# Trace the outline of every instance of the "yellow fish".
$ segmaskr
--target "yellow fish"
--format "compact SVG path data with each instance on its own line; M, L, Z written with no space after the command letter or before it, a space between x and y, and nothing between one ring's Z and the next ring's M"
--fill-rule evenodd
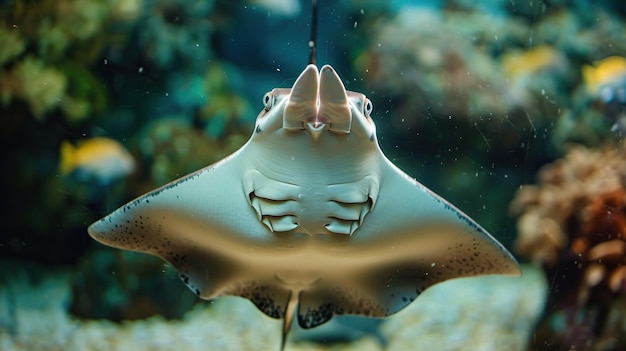
M595 62L594 65L584 65L582 68L582 77L585 85L589 93L595 96L600 93L601 88L622 81L626 78L626 58L619 56L611 56Z
M104 185L129 174L135 169L135 161L131 155L118 141L104 137L95 137L90 139L79 142L77 146L72 145L69 141L63 141L60 150L60 160L59 169L62 175L68 175L75 172L80 179L87 180L95 180L99 183Z
M527 75L535 74L545 69L561 66L565 64L563 55L556 49L550 46L542 45L520 53L502 55L502 65L505 73L508 77L517 78Z

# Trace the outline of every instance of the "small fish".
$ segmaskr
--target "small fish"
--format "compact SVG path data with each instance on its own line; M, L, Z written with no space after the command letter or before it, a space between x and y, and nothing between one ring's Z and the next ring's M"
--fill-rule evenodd
M595 97L599 97L605 102L610 102L614 97L612 93L614 85L622 85L626 78L626 58L619 56L611 56L595 62L594 65L586 65L582 67L582 73L583 81L589 93Z
M135 161L129 152L117 141L113 139L104 137L96 137L79 142L76 147L68 141L63 141L60 150L60 161L59 168L61 175L66 176L70 174L75 174L80 180L94 180L102 185L106 185L131 173L135 168Z
M589 95L593 100L601 102L600 104L604 118L611 124L611 131L621 138L626 132L626 58L619 56L611 56L599 61L594 62L594 65L586 65L582 67L582 73L583 81Z
M562 54L556 49L550 46L542 45L520 53L503 55L502 60L502 64L505 74L511 78L518 78L534 74L552 68L558 68L567 64Z

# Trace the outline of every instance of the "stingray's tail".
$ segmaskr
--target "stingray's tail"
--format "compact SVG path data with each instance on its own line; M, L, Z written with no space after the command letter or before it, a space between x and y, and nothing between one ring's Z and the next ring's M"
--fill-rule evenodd
M282 333L282 338L280 347L280 351L284 351L289 331L293 320L295 315L296 308L298 304L299 292L291 291L289 297L285 313L283 328Z

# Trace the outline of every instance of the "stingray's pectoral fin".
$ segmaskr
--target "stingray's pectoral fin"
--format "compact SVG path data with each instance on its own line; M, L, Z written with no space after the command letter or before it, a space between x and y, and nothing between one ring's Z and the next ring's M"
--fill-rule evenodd
M443 222L434 221L428 225L397 226L395 235L366 243L362 246L354 248L355 252L349 273L335 279L337 283L349 279L352 287L359 290L367 301L374 301L381 309L373 313L368 309L361 308L347 313L374 316L388 316L401 310L413 301L426 289L434 285L450 279L491 274L498 274L515 276L521 274L517 263L510 254L483 232L481 228L460 221L456 223L447 221ZM357 306L366 306L363 302Z
M386 317L403 309L418 297L425 289L449 279L488 274L498 274L519 275L519 268L508 252L504 251L479 229L462 221L458 223L447 221L434 221L427 225L413 224L409 226L397 225L393 234L368 240L358 241L351 241L349 245L342 246L337 243L329 250L328 260L338 260L327 264L333 269L328 269L320 280L300 293L298 309L298 322L302 328L313 328L328 321L335 315L358 315L372 317Z

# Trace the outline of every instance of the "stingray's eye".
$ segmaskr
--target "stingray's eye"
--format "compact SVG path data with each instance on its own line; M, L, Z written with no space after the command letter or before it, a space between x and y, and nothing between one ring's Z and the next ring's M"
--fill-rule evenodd
M271 108L273 104L273 96L272 92L269 92L265 94L263 98L263 103L266 111L269 111Z
M365 101L363 109L363 112L366 117L369 117L371 114L373 109L373 105L371 101L370 100L366 98Z

